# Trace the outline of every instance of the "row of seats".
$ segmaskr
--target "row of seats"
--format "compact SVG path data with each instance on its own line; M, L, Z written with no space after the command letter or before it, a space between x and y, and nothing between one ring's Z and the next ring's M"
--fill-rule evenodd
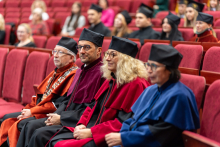
M40 84L46 76L55 68L52 57L50 58L50 53L37 52L35 51L29 54L28 50L14 49L9 52L9 49L5 48L0 48L0 110L1 108L0 117L1 119L5 114L20 111L24 105L31 102L31 98L35 93L33 87L34 84Z

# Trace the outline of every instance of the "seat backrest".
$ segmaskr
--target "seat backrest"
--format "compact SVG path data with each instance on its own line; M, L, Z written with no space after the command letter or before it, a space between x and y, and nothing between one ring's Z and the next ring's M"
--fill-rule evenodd
M46 43L47 37L45 36L37 36L33 35L33 38L35 43L38 48L44 48Z
M200 69L201 59L202 61L203 47L200 45L191 45L183 44L179 44L174 47L183 55L183 56L182 60L179 66L180 67L192 68L196 69Z
M214 24L214 27L216 27L220 26L220 19L217 19Z
M203 97L205 89L206 81L204 77L195 75L183 74L181 74L181 78L180 81L193 91L193 92L195 96L198 109L198 111L201 107L203 101Z
M66 18L71 14L68 12L60 12L55 14L55 18L59 21L60 21L60 26L62 27L64 25Z
M132 19L132 20L128 26L131 27L135 27L136 26L135 19Z
M48 76L56 67L54 63L54 56L53 56L49 59L47 67L46 76Z
M178 28L178 29L182 34L182 38L183 36L184 41L189 41L194 35L193 29L185 28Z
M11 26L9 25L5 25L5 37L4 44L8 45L9 44L10 34L11 30Z
M64 7L66 2L67 1L54 0L50 2L53 2L51 3L51 7Z
M51 18L45 21L46 22L49 29L50 34L53 34L55 22L55 19L51 19Z
M207 11L203 12L209 14L213 16L213 20L218 19L216 18L220 18L220 12L218 11Z
M168 15L169 11L161 11L157 13L155 17L156 18L164 19L167 15ZM176 14L176 12L175 11L171 11L171 14L172 12L175 16Z
M47 41L46 45L46 49L52 49L53 50L54 49L56 45L59 41L61 38L62 37L57 36L54 36L50 37Z
M82 32L85 27L80 27L82 28L76 28L75 33L76 36L80 36Z
M216 34L216 37L219 41L220 39L220 29L214 29L214 30Z
M214 140L220 142L220 126L219 128L220 120L220 114L219 116L220 108L220 97L219 93L220 89L220 80L216 80L215 82L211 84L206 93L203 109L202 119L200 131L200 134L204 136Z
M23 97L22 102L25 104L27 104L31 102L31 97L35 94L33 86L34 84L38 84L38 85L42 82L45 77L48 61L50 57L50 54L41 52L33 51L29 56L27 60L24 77L23 86Z
M162 20L158 18L152 18L151 21L153 26L161 26Z
M131 1L132 0L117 0L116 2L115 0L116 6L118 6L124 10L127 10L129 12L130 11Z
M202 70L210 71L215 72L220 72L220 47L211 47L206 53L204 57Z
M152 44L164 44L169 45L166 43L148 43L150 42L146 43L141 47L139 56L139 60L144 61L142 62L147 62L150 54L150 49L151 51Z
M14 49L10 51L7 57L6 62L4 75L3 88L3 98L6 99L15 101L19 102L21 99L21 95L22 83L24 74L25 66L27 58L28 52L27 50Z
M2 89L4 76L4 72L6 60L7 55L9 51L9 49L7 48L0 48L0 97L2 97Z

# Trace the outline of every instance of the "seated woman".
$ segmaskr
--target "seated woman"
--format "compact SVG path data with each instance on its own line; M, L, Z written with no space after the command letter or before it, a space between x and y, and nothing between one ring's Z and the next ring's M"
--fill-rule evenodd
M213 29L212 28L213 20L213 16L206 13L199 12L199 14L196 21L196 34L192 39L191 37L190 41L201 42L218 42L218 38L217 40L216 35Z
M19 41L19 42L15 44L15 46L20 47L36 47L36 46L33 39L31 29L29 25L25 23L22 23L24 24L20 24L18 27L17 32L17 37Z
M116 15L114 22L114 27L112 32L112 36L122 37L126 37L125 38L129 36L129 35L132 31L128 28L128 24L132 21L132 19L128 12L125 10L120 13Z
M49 35L49 32L47 24L42 20L42 13L43 13L42 9L38 8L36 8L33 12L33 17L32 22L29 23L30 26L32 30L32 34L35 35Z
M127 39L117 37L113 36L111 43L108 50L105 54L103 61L103 65L101 68L104 77L107 79L96 94L95 98L96 102L95 106L91 110L90 106L86 108L75 128L70 127L66 127L64 133L59 133L50 140L49 146L61 147L62 146L68 147L72 146L76 147L84 147L84 145L93 147L100 146L107 146L105 139L105 135L111 132L119 132L122 124L125 119L132 117L133 113L132 113L130 108L143 91L150 84L146 81L147 77L146 70L143 63L135 58L138 51L137 44Z
M178 26L180 22L180 18L177 16L169 12L169 14L163 19L162 24L162 31L160 39L163 40L171 40L180 41L184 41L183 37L182 39L182 35L181 33L178 29Z
M209 4L208 11L219 11L220 10L219 5L219 0L209 0Z
M194 31L195 34L195 27L196 19L198 15L198 12L202 12L203 8L204 8L204 4L199 3L194 1L189 1L188 5L187 5L184 21L184 27L193 27Z
M181 17L179 18L184 18L186 12L186 8L188 3L188 0L179 0L178 3L178 5L176 7L177 16Z
M98 2L99 6L103 9L102 13L101 20L104 25L108 27L113 26L115 14L113 10L110 8L108 8L108 0L99 0Z
M75 2L72 6L72 12L71 16L68 16L65 21L64 25L62 29L61 35L64 36L73 36L75 33L75 29L78 28L83 27L85 25L86 21L84 16L82 15L81 14L81 3L77 2Z
M42 18L44 21L49 19L49 16L46 12L46 5L44 1L42 0L36 0L32 3L31 8L32 13L33 13L34 9L39 8L41 8L43 10L42 17ZM31 14L29 18L29 20L32 20L33 19L33 15Z
M5 25L4 16L3 18L2 14L0 14L0 44L4 44L5 36Z
M179 53L176 49L169 45L159 45L153 44L151 50L148 62L144 64L146 64L147 71L151 81L154 85L147 88L141 95L132 107L132 111L134 114L134 116L123 123L120 133L111 133L106 135L105 139L108 145L108 146L112 146L121 145L124 147L170 147L180 147L184 146L182 138L182 132L185 130L191 130L198 129L200 126L199 115L196 102L195 97L192 91L182 83L179 81L180 77L180 73L178 67L180 63L183 56Z

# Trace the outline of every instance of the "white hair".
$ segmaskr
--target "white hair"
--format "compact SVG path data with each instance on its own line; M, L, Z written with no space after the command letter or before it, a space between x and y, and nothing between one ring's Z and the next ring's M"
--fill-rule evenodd
M36 13L42 17L43 10L40 8L35 8L33 11L33 13Z
M69 54L73 56L74 56L74 60L73 60L75 63L76 59L76 54L71 51L67 49L66 49L68 54Z

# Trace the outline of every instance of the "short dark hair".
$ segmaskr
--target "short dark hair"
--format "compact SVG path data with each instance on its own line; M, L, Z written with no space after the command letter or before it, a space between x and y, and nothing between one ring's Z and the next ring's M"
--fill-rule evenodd
M170 71L171 73L169 79L171 82L175 83L179 81L181 77L180 71L177 69L167 66L166 65L166 69Z

